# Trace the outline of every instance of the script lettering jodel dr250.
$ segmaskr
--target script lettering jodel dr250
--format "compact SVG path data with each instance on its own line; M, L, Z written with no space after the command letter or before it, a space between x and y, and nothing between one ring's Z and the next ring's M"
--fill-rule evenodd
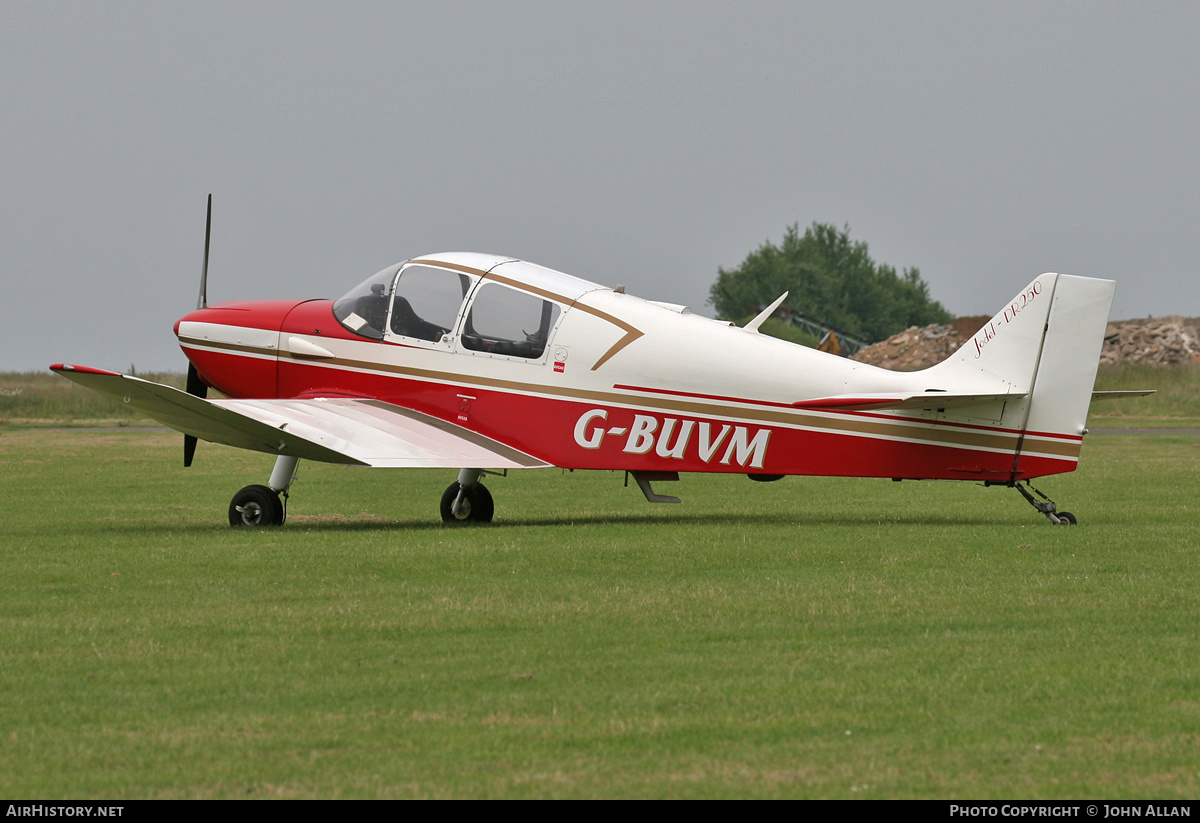
M656 417L651 415L635 414L630 427L604 427L609 412L602 409L591 409L580 416L574 428L574 439L579 446L589 449L599 449L606 436L627 436L622 451L632 454L647 454L652 448L659 457L679 459L695 457L707 465L720 453L720 463L727 466L732 460L739 466L762 468L770 436L771 429L758 429L751 438L750 430L745 426L725 424L714 425L709 422Z
M1002 327L1014 321L1017 315L1034 301L1040 294L1042 290L1042 285L1039 279L1033 283L995 318L982 328L975 336L973 341L976 349L976 358L980 357L985 346L998 335Z

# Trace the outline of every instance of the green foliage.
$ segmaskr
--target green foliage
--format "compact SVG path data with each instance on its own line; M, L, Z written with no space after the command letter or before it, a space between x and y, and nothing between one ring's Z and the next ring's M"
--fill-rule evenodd
M741 317L770 302L786 291L790 292L786 305L868 340L879 341L910 326L949 322L953 316L929 296L928 287L915 268L905 269L902 275L886 264L877 264L870 258L866 242L851 241L848 228L840 231L831 225L815 223L801 235L796 224L788 228L779 247L767 241L735 270L720 269L709 298L720 318Z

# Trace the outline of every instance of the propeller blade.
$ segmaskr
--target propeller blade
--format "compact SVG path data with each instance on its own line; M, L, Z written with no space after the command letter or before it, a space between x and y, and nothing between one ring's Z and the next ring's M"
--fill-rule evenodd
M207 276L210 246L212 193L209 193L207 201L204 253L197 309L207 308ZM198 372L193 364L189 362L186 387L188 393L201 398L207 398L207 386L200 378ZM189 468L192 463L198 440L195 436L184 434L184 466Z
M205 235L204 254L200 287L197 309L202 309L207 307L207 298L206 291L211 229L211 216L212 196L210 192L208 197Z
M184 467L190 467L193 460L198 440L195 436L184 434Z
M186 389L189 394L203 399L207 397L208 386L202 381L194 364L189 362L186 381ZM192 463L198 441L195 436L184 434L184 466L189 468Z
M194 364L189 363L187 375L186 388L187 392L204 400L207 396L208 386L202 381Z

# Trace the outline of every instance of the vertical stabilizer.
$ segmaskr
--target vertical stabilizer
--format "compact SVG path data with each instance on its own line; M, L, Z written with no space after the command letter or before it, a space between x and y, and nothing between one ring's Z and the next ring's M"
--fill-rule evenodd
M1032 391L1032 396L1026 428L1031 433L1045 433L1079 436L1083 434L1115 288L1113 281L1065 275L1058 275L1042 352Z
M994 384L997 379L1008 385L1010 392L1027 393L1032 391L1058 280L1061 275L1046 272L1030 283L948 359L925 372L931 378L968 389L974 384ZM1011 418L1012 409L1005 415L1007 423L1014 423Z

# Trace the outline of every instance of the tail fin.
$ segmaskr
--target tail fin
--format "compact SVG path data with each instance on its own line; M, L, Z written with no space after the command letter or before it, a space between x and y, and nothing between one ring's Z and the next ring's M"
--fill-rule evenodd
M1021 432L1014 459L1012 481L1075 469L1115 286L1112 281L1049 273L1035 279L948 360L924 372L930 377L955 386L996 386L999 379L1023 398L1005 403L999 422L1002 428Z
M1115 290L1115 282L1067 275L1058 275L1040 359L1032 387L1031 407L1025 428L1030 432L1062 433L1082 437L1112 302Z
M947 360L927 371L928 375L957 382L993 381L1000 379L1014 392L1023 394L1031 391L1036 374L1059 275L1049 273L1041 275L1029 284Z

